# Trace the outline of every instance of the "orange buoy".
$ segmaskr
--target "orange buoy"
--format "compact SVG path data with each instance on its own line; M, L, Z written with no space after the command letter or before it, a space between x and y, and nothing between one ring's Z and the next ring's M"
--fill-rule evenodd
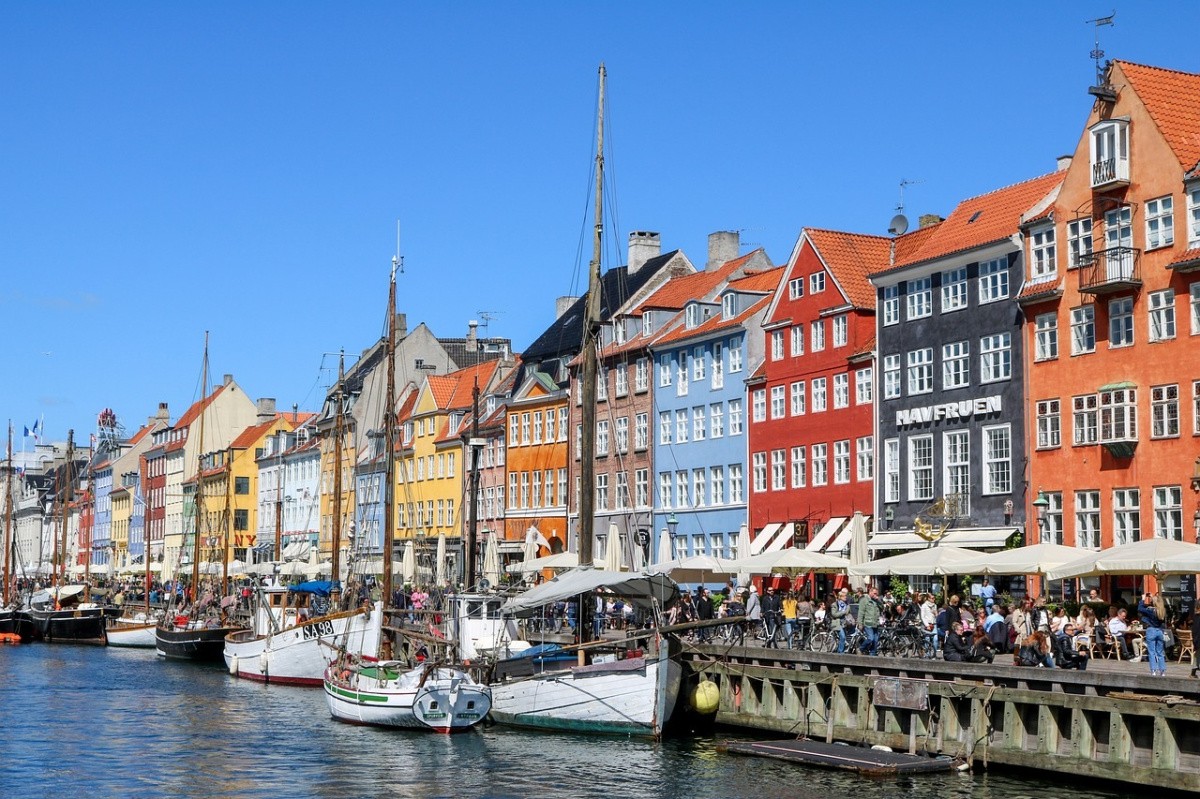
M0 633L0 643L15 644L21 643L21 639L18 633Z

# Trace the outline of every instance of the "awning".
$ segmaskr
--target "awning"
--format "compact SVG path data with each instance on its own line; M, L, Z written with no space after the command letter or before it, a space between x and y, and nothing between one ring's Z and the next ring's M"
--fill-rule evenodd
M836 554L842 552L843 550L848 551L851 545L851 540L853 536L853 524L847 523L842 528L830 544L826 547L824 551L831 554ZM872 517L868 516L864 518L864 523L869 526Z
M788 523L783 525L775 537L762 551L767 553L779 551L789 544L793 539L794 524Z
M829 542L847 521L847 517L833 517L826 522L818 533L813 537L805 548L812 551L825 551Z
M749 554L756 555L762 552L767 546L782 526L782 524L776 523L772 523L765 526L752 540Z
M499 541L497 544L498 552L505 553L518 553L522 552L523 545L523 541Z
M284 560L301 559L307 559L311 547L309 541L295 541L284 546L283 557Z
M935 542L923 538L912 531L876 532L868 539L868 550L872 552L892 550L910 550L930 548L935 545L941 547L972 548L1003 548L1011 536L1021 531L1019 527L1011 527L993 528L965 528L950 530L942 537Z

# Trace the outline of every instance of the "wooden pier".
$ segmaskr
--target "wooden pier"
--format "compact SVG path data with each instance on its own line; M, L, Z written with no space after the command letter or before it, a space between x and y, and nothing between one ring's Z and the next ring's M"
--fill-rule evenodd
M1171 669L1167 677L1151 678L1146 665L1102 661L1083 671L820 653L707 644L687 646L683 655L688 689L702 678L714 681L720 690L717 723L781 735L889 747L897 751L932 753L970 761L977 767L993 763L1111 781L1200 792L1200 681L1186 676L1186 668Z

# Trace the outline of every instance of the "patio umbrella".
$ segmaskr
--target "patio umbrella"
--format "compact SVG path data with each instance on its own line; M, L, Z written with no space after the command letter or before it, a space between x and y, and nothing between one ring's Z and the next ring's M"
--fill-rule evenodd
M247 567L245 563L239 559L234 560L229 562L228 567L228 573L232 575L244 574L247 573Z
M436 583L440 586L445 585L447 581L447 568L446 559L447 543L445 533L440 533L438 537L436 552Z
M868 562L866 521L862 511L855 511L850 523L851 527L851 532L849 566L860 566ZM852 587L865 588L866 581L859 577L853 577L850 581Z
M663 563L673 560L674 556L670 534L667 529L663 529L660 534L656 562Z
M538 537L539 533L536 527L530 526L526 532L522 549L522 561L530 561L534 560L538 557L539 547Z
M546 569L564 570L578 567L578 558L576 553L563 552L510 565L506 569L509 573L520 574L527 574L537 572Z
M499 586L503 575L501 570L498 543L494 532L487 537L485 545L482 568L482 575L493 586Z
M736 554L739 559L745 558L751 556L751 540L747 524L743 522L740 527L737 539L737 547Z
M604 555L602 568L607 571L614 572L618 572L622 570L622 561L620 539L620 533L615 523L611 523L609 528Z
M414 584L416 577L416 568L415 545L411 540L405 546L401 560L401 569L400 574L404 583L409 584Z
M932 575L961 574L969 573L963 568L963 564L973 561L979 553L975 551L952 547L931 547L877 560L849 568L848 573L852 576Z
M737 574L769 574L783 571L836 573L845 572L851 564L848 560L840 557L798 548L788 548L759 554L726 562Z
M1200 574L1200 552L1168 557L1161 560L1159 574Z
M963 565L964 573L983 575L1045 575L1047 571L1077 559L1084 553L1080 549L1046 542L1034 545L1009 549L994 553L983 553L974 557L972 561Z
M278 573L281 576L291 577L304 576L307 568L308 564L298 561L289 561L280 566Z
M1087 576L1108 575L1141 575L1162 573L1160 566L1167 558L1200 552L1200 546L1170 539L1151 538L1090 553L1077 559L1050 570L1046 574L1047 579L1056 580Z
M734 561L709 555L695 555L652 565L645 571L656 574L669 574L676 582L689 583L701 583L718 582L718 576L723 577L739 572Z

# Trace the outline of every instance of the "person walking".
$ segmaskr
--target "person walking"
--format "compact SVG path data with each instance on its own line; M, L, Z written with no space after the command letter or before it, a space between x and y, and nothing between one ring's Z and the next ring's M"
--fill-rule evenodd
M779 633L782 614L782 605L781 600L774 587L767 587L765 596L762 603L762 610L765 626L766 648L777 648L777 637Z
M1166 616L1165 604L1161 594L1153 594L1145 592L1137 607L1139 619L1143 627L1145 644L1147 649L1151 676L1165 676L1166 671L1165 654L1164 627Z
M838 636L838 644L835 652L842 653L846 651L847 640L845 628L846 624L852 620L847 618L850 614L850 605L848 601L849 592L846 588L842 588L830 608L829 612L831 632L836 632Z
M858 608L858 622L864 634L863 649L864 654L871 655L878 655L879 626L882 608L879 598L879 592L877 586L871 586L860 602Z

